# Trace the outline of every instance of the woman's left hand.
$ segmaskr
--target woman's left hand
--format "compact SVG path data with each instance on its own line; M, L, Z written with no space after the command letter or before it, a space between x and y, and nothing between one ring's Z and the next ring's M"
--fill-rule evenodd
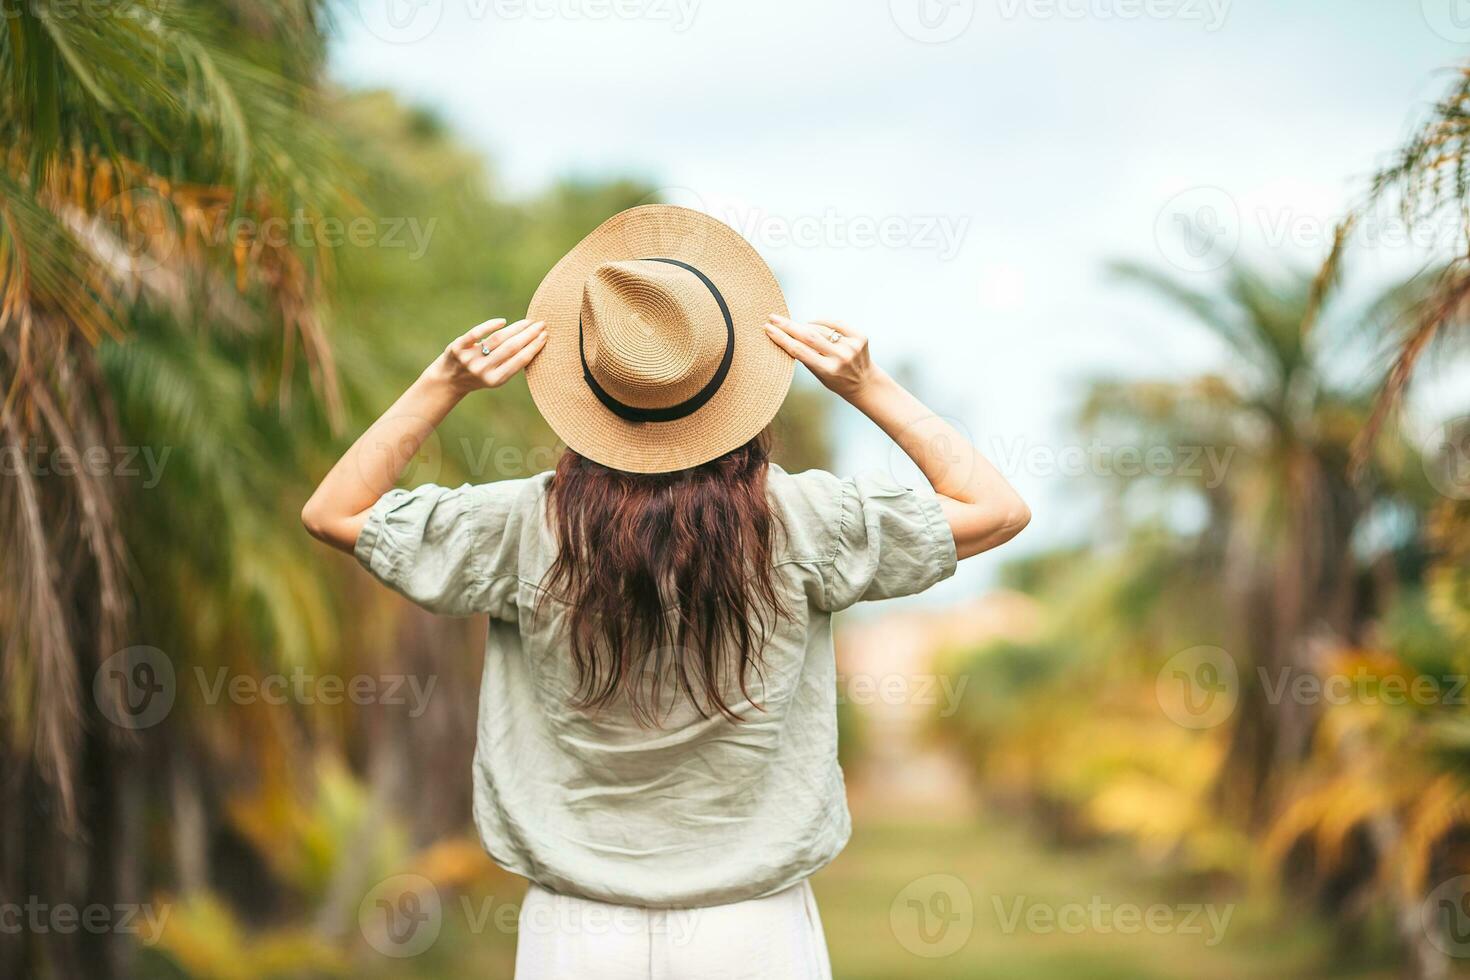
M411 457L466 393L479 389L500 387L522 369L545 347L545 323L522 320L508 326L503 319L486 321L450 343L407 391L360 437L330 471L302 509L302 521L311 534L337 548L351 553L372 506L393 486Z
M493 319L480 324L450 343L430 368L430 373L462 394L482 388L495 388L504 384L530 363L545 345L545 322L533 322L523 319L507 325L505 319Z

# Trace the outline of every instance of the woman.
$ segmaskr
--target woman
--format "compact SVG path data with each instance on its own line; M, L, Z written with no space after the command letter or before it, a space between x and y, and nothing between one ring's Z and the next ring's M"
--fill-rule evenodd
M831 614L860 601L917 593L953 573L956 560L996 547L1025 527L1030 512L1001 475L956 431L870 362L866 337L842 323L791 321L774 277L751 247L718 220L680 208L650 205L612 217L560 261L539 288L524 321L490 320L456 339L329 473L302 512L311 534L356 556L377 578L435 613L489 616L474 782L475 816L483 841L498 864L532 882L520 914L517 978L725 977L813 978L831 975L808 877L836 856L849 836L849 820L837 755ZM553 474L457 488L392 489L407 459L466 393L503 384L524 368L537 407L567 447ZM767 461L766 431L789 387L796 360L898 442L929 479L936 496L922 496L881 479L786 473Z

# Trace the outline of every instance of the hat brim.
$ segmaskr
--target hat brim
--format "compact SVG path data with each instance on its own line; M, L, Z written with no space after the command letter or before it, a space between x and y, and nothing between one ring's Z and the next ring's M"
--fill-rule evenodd
M792 381L794 360L768 338L763 327L770 313L788 314L784 299L774 275L753 248L729 226L704 213L670 205L647 205L624 211L607 220L565 255L546 276L531 301L527 317L546 322L546 345L525 371L534 403L552 429L574 451L605 466L628 472L655 473L685 469L712 460L748 442L770 423L783 403ZM730 370L714 396L687 417L665 422L629 422L610 411L584 382L577 336L584 284L595 268L605 262L669 257L693 265L713 281L728 304L734 327L734 351Z

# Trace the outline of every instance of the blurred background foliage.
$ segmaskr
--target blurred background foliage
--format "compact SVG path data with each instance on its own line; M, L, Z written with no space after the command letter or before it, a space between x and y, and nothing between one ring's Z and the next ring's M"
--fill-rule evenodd
M357 917L365 891L392 874L416 873L488 915L514 908L520 888L468 836L468 781L478 673L476 624L425 617L374 586L345 558L308 544L296 516L316 477L451 337L486 317L522 311L546 268L603 218L650 197L638 182L562 183L530 200L502 194L491 170L432 115L379 92L342 91L323 79L324 8L317 0L131 1L90 11L0 0L0 452L21 461L0 480L0 798L0 900L85 905L151 902L172 913L156 935L27 931L0 936L0 977L508 976L513 936L452 930L427 954L402 962L378 956ZM1144 267L1118 267L1120 287L1151 289L1177 305L1180 330L1208 330L1233 352L1217 371L1190 378L1096 379L1077 406L1076 431L1122 445L1228 450L1223 470L1098 480L1111 519L1076 545L1011 563L1004 582L1040 613L1028 636L942 649L942 669L969 681L960 709L931 723L992 816L1035 824L1039 845L981 823L935 834L934 849L987 839L999 864L1025 845L1071 855L1105 842L1196 891L1292 909L1331 937L1275 971L1374 969L1435 978L1453 969L1419 911L1436 884L1470 872L1470 726L1463 700L1324 702L1272 695L1280 677L1443 678L1470 672L1470 506L1431 477L1446 474L1462 489L1469 431L1450 429L1443 459L1426 459L1402 426L1401 397L1431 348L1453 350L1463 333L1470 253L1465 236L1444 262L1361 309L1343 305L1352 255L1339 246L1317 272L1230 266L1208 293ZM397 674L437 679L427 705L205 702L183 695L163 722L136 732L114 724L124 694L92 680L120 649L143 645L167 651L183 693L217 676ZM553 441L520 384L467 402L417 458L405 480L457 483L519 476L551 466ZM1466 214L1466 80L1459 80L1353 215L1388 206L1418 221ZM826 905L839 975L868 975L876 934L844 920L848 894L887 914L886 875L913 874L915 839L859 835ZM1239 677L1229 718L1196 728L1159 709L1173 658L1202 644L1225 650ZM796 389L777 425L782 460L794 468L828 464L831 434L818 392ZM844 763L876 741L844 706ZM130 446L156 454L164 476L151 486L143 461L119 458ZM58 454L91 450L107 465L61 468ZM364 244L341 238L355 220L373 229Z
M1468 672L1466 553L1470 506L1463 493L1465 434L1451 421L1437 458L1425 458L1400 425L1405 366L1415 363L1427 332L1442 336L1451 357L1463 323L1459 257L1356 310L1337 302L1348 256L1336 249L1320 272L1267 274L1237 262L1222 271L1215 293L1202 293L1151 269L1119 267L1123 280L1158 292L1178 308L1180 329L1206 329L1224 341L1230 360L1201 377L1095 381L1078 409L1077 430L1116 446L1214 449L1221 464L1107 476L1100 487L1113 518L1087 546L1011 563L1009 585L1040 601L1044 625L1030 642L1003 640L948 655L978 693L939 726L992 804L1038 817L1060 841L1124 840L1146 861L1210 885L1205 895L1279 895L1283 913L1327 923L1335 934L1312 974L1343 975L1377 964L1386 975L1445 976L1456 966L1454 922L1425 913L1427 894L1470 870L1464 678ZM1397 200L1411 217L1425 176L1411 168L1381 175L1365 208L1379 206L1395 180L1413 183ZM1180 703L1165 689L1182 679L1197 704ZM1437 111L1458 120L1460 90ZM1434 159L1423 166L1461 168L1459 157ZM1212 684L1226 710L1208 714Z

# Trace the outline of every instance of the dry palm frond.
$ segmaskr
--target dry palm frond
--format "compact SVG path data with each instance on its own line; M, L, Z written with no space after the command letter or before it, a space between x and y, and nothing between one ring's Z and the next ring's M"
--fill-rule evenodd
M145 318L172 320L183 335L214 329L242 368L268 383L254 395L290 399L295 358L304 359L311 387L331 420L341 419L341 400L322 314L331 251L260 232L271 220L318 222L327 209L350 206L335 186L345 172L313 114L311 57L301 60L302 81L250 60L217 11L203 6L138 0L118 8L61 12L51 7L0 0L5 29L0 30L0 453L19 462L17 478L0 482L0 523L11 546L0 553L0 607L4 608L5 743L56 791L65 828L75 815L73 788L91 678L99 661L122 645L130 610L121 515L124 490L110 470L85 465L62 472L36 460L116 453L123 441L99 357Z
M1396 885L1407 899L1415 900L1434 884L1430 879L1439 844L1455 831L1470 828L1470 792L1459 777L1447 774L1439 777L1418 792L1408 808L1400 847L1385 868L1394 876Z
M1297 792L1272 823L1262 843L1261 854L1268 863L1281 867L1300 842L1311 842L1317 876L1324 877L1334 872L1342 855L1344 846L1353 830L1394 802L1392 794L1384 785L1349 774L1341 774L1306 786Z
M56 587L60 578L43 510L41 490L35 477L22 466L0 506L0 524L10 545L5 551L6 577L15 602L16 616L2 641L7 683L7 709L11 719L11 738L27 747L44 771L53 775L64 819L74 819L72 784L75 749L80 738L79 681L76 659L65 624L70 620ZM0 415L0 427L6 446L25 445L12 414Z
M1397 342L1398 351L1382 386L1370 422L1353 448L1354 474L1360 474L1389 413L1398 404L1426 350L1451 327L1463 327L1470 319L1470 176L1470 68L1459 70L1448 94L1435 105L1428 118L1399 151L1393 162L1375 173L1365 198L1341 223L1332 248L1318 273L1318 283L1330 283L1340 275L1347 236L1354 226L1372 212L1392 201L1408 229L1454 222L1455 244L1447 267L1440 274L1431 295L1418 304L1406 322L1407 328Z
M1470 196L1470 67L1459 70L1446 95L1435 106L1428 119L1400 150L1392 163L1375 174L1370 187L1370 204L1397 193L1400 212L1408 219L1419 220L1440 216L1447 208L1459 223L1461 250L1470 249L1470 212L1465 208Z
M1368 459L1371 449L1388 417L1399 403L1413 376L1416 366L1436 338L1448 324L1470 321L1470 259L1458 261L1442 272L1430 294L1409 310L1405 320L1407 325L1392 364L1376 399L1372 413L1353 446L1354 474L1360 474Z
M1320 318L1327 299L1341 283L1345 251L1359 220L1359 215L1350 214L1336 226L1328 256L1313 279L1302 324L1303 336L1311 331Z

